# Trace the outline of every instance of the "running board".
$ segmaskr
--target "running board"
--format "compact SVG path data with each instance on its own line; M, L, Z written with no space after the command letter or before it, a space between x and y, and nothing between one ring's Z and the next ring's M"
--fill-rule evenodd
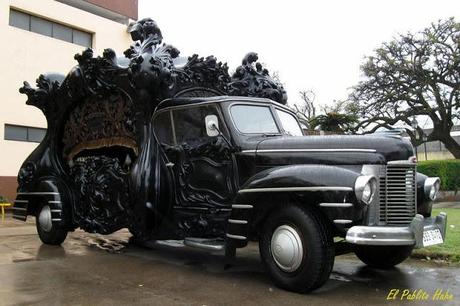
M184 245L191 247L198 248L210 251L221 251L225 249L225 242L222 240L215 239L211 239L195 238L190 237L184 239Z

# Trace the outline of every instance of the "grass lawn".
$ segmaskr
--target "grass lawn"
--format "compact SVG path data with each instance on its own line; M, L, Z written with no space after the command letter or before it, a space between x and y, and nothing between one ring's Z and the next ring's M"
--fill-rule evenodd
M460 263L460 208L437 208L439 209L433 209L432 217L439 214L439 212L443 211L447 213L447 229L446 238L444 244L414 250L412 257L432 259L443 259L449 261L449 262Z

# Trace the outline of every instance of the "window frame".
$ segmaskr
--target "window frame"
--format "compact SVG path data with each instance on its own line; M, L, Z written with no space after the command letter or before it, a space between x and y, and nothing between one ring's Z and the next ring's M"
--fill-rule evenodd
M41 143L46 136L47 130L49 129L45 128L37 127L20 125L14 124L5 123L4 126L4 131L3 140L8 141L28 142L31 143ZM19 128L25 129L26 133L26 139L17 139L7 138L6 131L8 127ZM34 140L30 140L29 134L29 130L32 130L30 129L39 130L40 130L44 132L43 138L39 141Z
M297 123L302 134L302 135L299 136L305 136L304 132L300 123L297 116L294 113L282 108L275 106L275 111L277 119L278 120L283 132L288 135L288 131L285 130L282 122L276 111L280 111L293 116ZM292 136L296 137L300 137L298 136L296 136L292 135Z
M72 26L66 24L49 18L34 14L16 7L10 6L9 8L8 25L12 27L33 33L43 36L52 38L57 40L62 41L69 43L87 48L93 48L94 43L94 39L95 33L84 29ZM44 34L36 31L32 30L32 18L38 19L36 20L47 22L51 24L51 35ZM11 20L12 12L27 15L29 23L27 29L13 24ZM70 29L71 33L71 41L54 36L54 32L55 24L66 29ZM84 34L89 35L89 46L85 44L77 43L75 41L75 37L74 32L79 31Z
M173 122L173 118L172 113L169 109L165 109L154 113L151 119L151 122L154 136L158 143L163 144L174 146L176 145L177 141L176 142L175 130ZM169 118L169 123L172 125L170 126L172 137L172 142L171 144L167 143L163 143L156 132L155 125L155 121L160 115L164 114L165 113L167 114Z
M31 15L23 11L10 7L8 18L8 24L9 26L24 30L25 31L30 31L31 27ZM11 17L12 13L16 13L20 15L25 15L27 18L27 28L17 25L12 24L12 19Z
M171 127L172 131L171 132L173 136L173 146L178 146L177 140L176 127L174 118L173 111L178 110L185 109L189 109L193 108L200 107L212 106L216 108L219 122L223 126L219 125L219 129L225 137L231 141L232 137L226 123L225 118L221 109L219 103L211 102L204 102L206 103L187 104L189 105L174 106L166 108L154 113L152 117L152 126L154 129L153 131L157 140L159 139L155 131L155 120L161 113L168 112L170 116ZM207 136L210 138L219 137L217 136L211 137Z
M267 134L282 135L282 129L280 125L279 119L275 116L272 104L265 103L243 102L234 102L229 105L228 112L228 114L235 130L241 135L253 136L256 135L263 135L268 133L245 133L239 130L238 126L234 120L231 110L234 106L243 105L250 106L263 107L268 107L271 113L278 131L277 133L269 133Z

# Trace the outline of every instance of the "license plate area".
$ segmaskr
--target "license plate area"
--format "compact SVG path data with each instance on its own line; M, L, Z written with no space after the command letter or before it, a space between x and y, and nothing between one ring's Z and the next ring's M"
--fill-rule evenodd
M443 243L443 239L441 233L439 229L431 229L429 230L425 230L423 233L423 246L425 247L438 244L442 244Z

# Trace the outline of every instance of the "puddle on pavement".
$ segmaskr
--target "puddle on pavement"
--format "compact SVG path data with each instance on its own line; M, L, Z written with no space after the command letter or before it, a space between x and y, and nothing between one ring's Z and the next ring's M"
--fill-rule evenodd
M104 238L102 237L94 237L88 239L88 243L90 247L96 247L102 250L106 251L110 253L120 253L125 249L128 244L128 242L122 242Z
M61 246L43 245L37 236L26 235L2 237L2 243L0 249L0 264L5 263L21 263L33 261L38 261L62 259L70 255L82 256L87 255L92 248L96 248L109 253L120 253L128 247L130 235L123 232L112 235L104 236L96 234L85 233L82 231L76 231L69 234L65 242ZM1 256L1 253L5 253L5 256Z
M81 230L77 230L68 237L65 244L71 244L70 248L79 248L81 249L86 247L95 248L105 251L109 253L121 253L128 247L131 236L128 231L122 230L110 235L104 235L87 233Z
M27 258L14 258L13 257L12 262L17 263L22 262L33 261L37 259L34 257L29 257Z
M352 280L348 278L344 275L340 274L341 273L332 272L330 276L330 280L331 279L344 282L351 282Z

